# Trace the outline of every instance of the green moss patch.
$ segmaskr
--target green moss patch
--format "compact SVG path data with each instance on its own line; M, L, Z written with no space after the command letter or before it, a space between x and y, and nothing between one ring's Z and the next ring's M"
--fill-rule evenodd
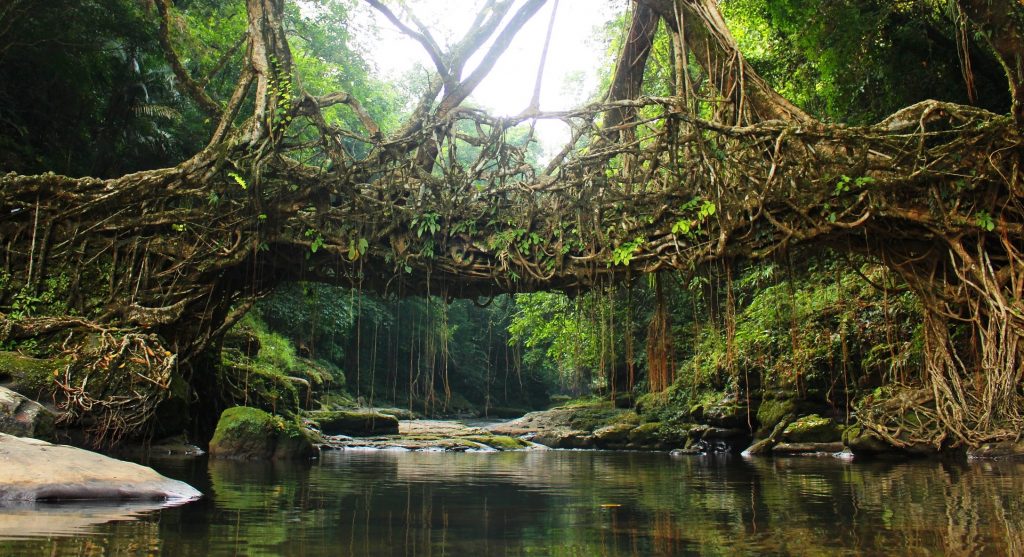
M757 413L757 419L759 426L756 436L759 438L764 438L771 434L775 427L784 420L789 419L796 413L796 401L789 399L766 399L762 401Z
M315 454L315 449L308 437L301 427L278 416L273 416L260 409L248 407L232 407L222 413L210 445L210 455L219 458L254 459L270 459L307 458Z
M527 442L520 439L508 436L494 435L475 435L465 437L465 439L502 451L523 449L529 446Z
M782 438L785 443L823 443L840 441L841 433L836 423L832 419L813 414L798 419L788 425L783 432Z
M54 383L55 371L62 371L69 361L62 359L40 359L28 357L16 352L0 351L0 380L7 382L6 386L12 390L30 398L36 398L42 393L51 390Z

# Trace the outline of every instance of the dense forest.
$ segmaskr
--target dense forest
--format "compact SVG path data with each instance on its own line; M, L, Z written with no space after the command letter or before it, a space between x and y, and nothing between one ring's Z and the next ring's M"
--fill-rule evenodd
M543 162L530 122L539 111L500 121L466 104L466 97L513 35L545 2L488 2L467 36L444 53L402 3L346 0L53 0L9 0L0 10L0 172L0 376L15 390L58 405L65 425L85 427L96 444L186 432L205 442L222 408L252 405L288 417L327 406L396 406L424 415L511 417L578 396L605 400L663 423L700 421L710 408L731 407L754 437L766 437L781 419L818 412L848 426L860 422L891 445L954 448L1012 437L1021 427L1022 360L1020 128L1024 7L1010 0L623 2L618 16L594 33L605 75L587 108L557 116L573 125L573 145ZM358 10L384 11L430 51L438 73L424 82L376 73L352 20ZM478 69L462 70L477 49L485 53Z

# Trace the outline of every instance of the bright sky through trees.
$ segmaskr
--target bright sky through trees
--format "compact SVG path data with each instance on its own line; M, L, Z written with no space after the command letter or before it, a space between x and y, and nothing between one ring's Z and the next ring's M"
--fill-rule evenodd
M539 108L547 111L571 108L590 100L597 91L599 67L606 61L604 35L599 28L627 7L627 2L614 0L560 0L544 71ZM469 101L497 115L519 114L529 105L554 2L549 2L520 32L485 81L477 89ZM368 55L376 64L383 77L395 81L405 76L414 81L418 70L425 77L433 68L428 55L417 42L400 32L377 11L364 4L359 15L362 24L376 28L374 43L367 45ZM404 4L433 32L435 38L444 48L463 36L483 3L479 0L410 0ZM540 121L536 131L547 153L559 149L569 137L568 127L558 121ZM485 49L481 49L465 70L468 75ZM398 5L391 8L406 21L410 21ZM516 12L517 4L506 19Z

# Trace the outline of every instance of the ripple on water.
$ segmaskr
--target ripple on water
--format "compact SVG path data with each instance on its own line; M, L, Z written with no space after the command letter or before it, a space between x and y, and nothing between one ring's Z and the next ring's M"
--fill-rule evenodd
M987 462L958 465L931 462L899 463L861 463L827 458L751 459L723 456L672 458L665 454L552 451L481 453L446 453L348 450L325 453L317 463L245 463L201 460L155 465L165 474L192 483L209 496L184 507L165 509L113 508L78 526L58 527L60 520L40 509L25 509L32 521L54 523L46 539L17 539L9 532L0 543L0 555L65 555L149 552L188 556L211 555L409 555L589 555L778 554L1024 554L1024 498L1024 463Z

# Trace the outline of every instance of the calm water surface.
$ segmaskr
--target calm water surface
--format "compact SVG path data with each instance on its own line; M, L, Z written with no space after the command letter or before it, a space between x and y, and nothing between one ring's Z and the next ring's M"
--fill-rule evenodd
M151 462L163 473L189 482L208 495L196 503L161 510L127 505L35 505L0 508L0 555L242 555L459 556L482 555L621 556L674 555L1024 555L1024 463L994 462L955 464L924 462L893 464L848 462L830 458L744 459L737 457L671 457L665 454L560 451L462 454L370 451L327 453L314 464L245 463L199 460Z

